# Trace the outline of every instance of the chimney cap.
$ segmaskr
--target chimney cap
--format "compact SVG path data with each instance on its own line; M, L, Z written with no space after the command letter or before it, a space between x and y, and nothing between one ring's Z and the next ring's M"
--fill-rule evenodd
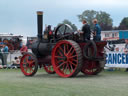
M43 13L43 11L37 11L37 15L42 15Z

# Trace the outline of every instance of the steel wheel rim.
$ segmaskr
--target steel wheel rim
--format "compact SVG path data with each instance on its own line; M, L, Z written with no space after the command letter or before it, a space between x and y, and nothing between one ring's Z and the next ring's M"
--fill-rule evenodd
M52 54L52 61L53 67L57 74L63 77L68 77L72 76L72 75L75 71L77 67L78 63L78 56L76 51L74 47L70 42L66 41L62 41L58 43L54 48Z
M29 54L25 54L21 59L20 68L21 66L21 71L22 71L24 75L28 76L32 75L36 67L35 63L36 65L36 60L35 62L33 56Z

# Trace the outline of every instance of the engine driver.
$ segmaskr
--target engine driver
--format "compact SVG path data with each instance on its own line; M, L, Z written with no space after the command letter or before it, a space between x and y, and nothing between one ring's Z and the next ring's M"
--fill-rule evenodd
M85 19L82 20L83 25L82 29L83 35L83 41L90 40L90 36L91 32L90 27Z

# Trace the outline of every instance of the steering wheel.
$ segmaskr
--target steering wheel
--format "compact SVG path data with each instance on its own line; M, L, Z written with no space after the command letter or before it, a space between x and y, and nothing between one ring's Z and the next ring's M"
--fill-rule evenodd
M70 25L66 24L61 24L59 25L58 25L55 31L55 39L58 40L68 39L72 39L73 37L73 29Z

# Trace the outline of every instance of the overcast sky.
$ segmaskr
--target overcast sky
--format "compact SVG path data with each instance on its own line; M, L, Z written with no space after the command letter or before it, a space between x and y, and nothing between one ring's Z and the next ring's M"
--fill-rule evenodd
M105 11L110 14L113 21L114 26L118 26L120 22L124 17L128 17L128 11L127 13L128 7L128 0L0 0L0 33L8 33L19 34L27 36L36 36L37 34L37 24L36 11L44 11L44 25L47 24L53 25L51 26L54 27L65 19L71 20L70 21L75 24L79 29L82 25L78 20L77 15L82 13L84 10L88 10Z

